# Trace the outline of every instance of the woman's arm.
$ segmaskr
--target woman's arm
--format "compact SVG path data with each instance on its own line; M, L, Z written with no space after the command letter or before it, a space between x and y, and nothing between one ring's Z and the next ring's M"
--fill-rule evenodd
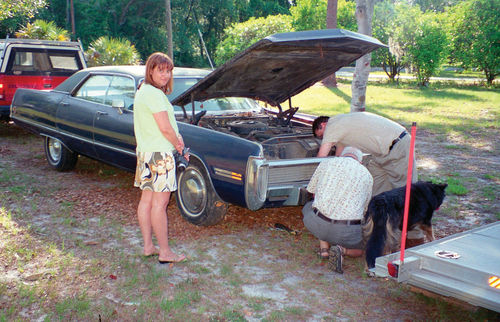
M166 111L161 111L163 112L154 113L153 116L161 132L165 137L175 148L181 155L184 148L184 144L182 140L177 135L169 121L168 114Z

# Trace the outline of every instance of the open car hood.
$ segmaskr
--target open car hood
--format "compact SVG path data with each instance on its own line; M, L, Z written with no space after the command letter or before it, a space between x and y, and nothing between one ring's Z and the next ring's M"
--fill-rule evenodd
M342 67L348 65L362 56L376 49L385 45L376 39L365 35L340 29L325 29L309 31L282 33L275 34L260 40L212 72L195 85L172 101L174 105L183 106L188 104L192 101L202 101L213 98L228 97L246 97L256 99L267 103L276 106L335 72Z

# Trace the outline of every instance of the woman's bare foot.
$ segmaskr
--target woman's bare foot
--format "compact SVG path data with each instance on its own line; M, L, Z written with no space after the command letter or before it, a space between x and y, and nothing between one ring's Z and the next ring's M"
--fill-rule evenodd
M143 251L143 255L147 257L152 256L157 256L159 253L159 249L155 247L154 247L150 249L145 250L147 249L144 249Z
M173 253L171 253L170 256L159 258L159 262L160 264L173 263L178 263L184 261L186 258L187 257L183 254L178 255Z

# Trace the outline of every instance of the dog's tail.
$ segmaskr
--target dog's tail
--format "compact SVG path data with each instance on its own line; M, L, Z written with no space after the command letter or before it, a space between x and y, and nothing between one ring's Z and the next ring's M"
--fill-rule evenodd
M375 259L383 254L383 252L387 237L387 228L386 226L388 218L385 199L372 199L369 204L365 217L365 224L363 227L363 233L366 239L367 239L365 253L366 251L366 260L368 268L372 268L375 267Z

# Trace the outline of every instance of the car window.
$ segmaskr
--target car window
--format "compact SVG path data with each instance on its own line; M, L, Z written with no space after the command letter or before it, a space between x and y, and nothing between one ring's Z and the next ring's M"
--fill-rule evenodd
M170 102L173 100L182 93L197 83L201 78L174 78L174 81L173 92L167 96Z
M132 110L133 106L135 91L135 80L129 77L117 76L113 76L111 82L107 91L105 101L104 103L111 106L114 100L122 100L126 109Z
M234 97L227 97L223 98L210 99L203 102L195 102L195 111L201 110L214 111L222 111L226 112L235 111L241 112L250 111L257 109L260 107L256 101L248 98Z
M76 97L90 101L104 104L107 90L112 80L113 76L109 75L94 75L89 77L79 89L75 95Z
M254 110L259 107L258 103L252 99L236 97L229 97L225 98L212 99L202 102L195 102L195 111L207 110L208 111L247 111ZM197 83L201 79L197 78L176 78L174 81L174 88L172 93L168 97L171 102L174 99L179 95ZM174 111L178 112L182 111L182 108L178 106L174 106ZM185 108L191 111L191 104Z

